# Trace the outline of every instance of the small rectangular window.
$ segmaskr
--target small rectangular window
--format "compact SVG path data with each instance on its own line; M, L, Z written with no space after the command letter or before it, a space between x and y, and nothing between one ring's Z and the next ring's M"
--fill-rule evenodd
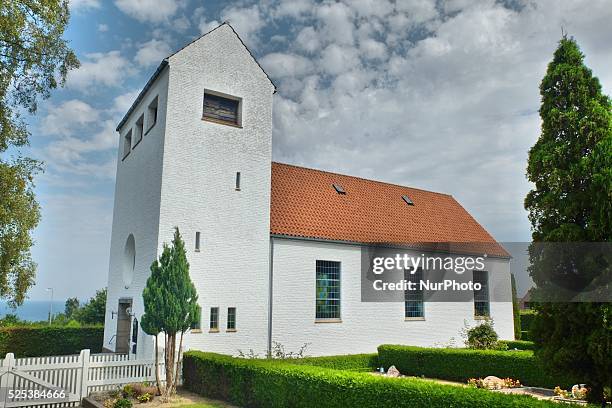
M241 174L242 173L238 172L236 174L235 186L235 190L239 191L241 188Z
M217 331L219 327L218 328L219 318L218 320L219 314L219 308L217 307L211 307L210 312L210 326L209 326L211 331Z
M486 317L490 316L489 290L488 285L488 271L474 270L473 273L473 284L480 283L481 287L479 291L474 289L474 308L476 317Z
M421 288L420 283L423 278L423 269L419 267L415 273L411 273L412 271L408 269L404 270L404 279L408 282L414 282L413 286L414 290L405 289L405 318L411 319L414 318L424 318L424 298L423 291Z
M414 202L406 195L402 195L402 199L406 202L405 203L411 206L414 206Z
M143 137L144 121L144 115L141 115L137 121L136 122L136 126L135 133L136 131L135 138L135 146L141 141Z
M234 307L229 307L228 309L227 326L227 330L229 331L236 330L236 308Z
M345 195L346 193L346 192L343 187L337 184L333 184L334 189L335 189L338 194Z
M201 330L201 309L198 305L198 312L195 321L192 323L191 328L193 330Z
M203 119L214 122L223 124L227 124L236 126L240 126L240 109L241 101L236 98L223 97L213 93L205 92L204 97Z
M196 251L200 251L200 232L196 232L195 239L195 249Z
M340 319L340 299L341 295L340 288L340 262L316 260L316 319Z
M130 152L131 151L132 143L132 131L131 129L125 134L124 138L123 155L123 159L125 159Z
M154 127L157 121L158 109L158 97L156 96L153 101L149 104L148 108L147 119L148 123L147 128L147 132L152 128Z

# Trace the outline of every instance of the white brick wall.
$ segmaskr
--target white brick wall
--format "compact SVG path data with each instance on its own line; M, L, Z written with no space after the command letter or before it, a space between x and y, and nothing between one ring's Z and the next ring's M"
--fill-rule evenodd
M274 239L274 262L273 340L281 343L290 351L297 351L303 343L310 342L307 353L311 355L328 355L375 352L378 345L388 343L430 346L448 344L453 337L458 345L462 342L459 333L464 326L464 319L471 327L479 323L473 319L473 302L440 303L425 303L425 321L404 321L404 306L403 302L369 303L361 302L361 246L288 239ZM315 323L315 260L341 261L341 323ZM513 339L512 304L507 302L491 303L491 315L500 338ZM489 258L486 262L491 286L510 285L509 261Z
M158 78L120 130L118 154L109 269L104 342L104 348L115 350L114 336L116 332L117 316L112 317L112 312L117 312L119 298L133 298L133 311L139 319L143 312L141 292L150 273L149 268L152 261L157 256L163 152L167 94L168 70L166 69ZM135 122L147 108L149 103L158 95L158 119L156 124L143 138L127 157L123 160L123 135L130 129L134 132ZM125 243L130 233L135 236L136 258L133 281L127 288L123 280L122 273ZM149 351L151 346L145 341L142 332L139 341Z

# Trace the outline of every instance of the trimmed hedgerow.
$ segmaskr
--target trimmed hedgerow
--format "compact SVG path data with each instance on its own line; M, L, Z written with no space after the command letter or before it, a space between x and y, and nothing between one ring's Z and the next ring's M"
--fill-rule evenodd
M386 368L394 364L402 374L458 381L464 382L471 378L482 378L492 375L502 378L509 377L519 380L522 384L530 386L553 388L558 385L565 389L573 384L580 383L576 378L572 378L566 375L551 375L545 372L539 361L534 357L533 352L529 351L514 352L506 351L459 349L425 348L409 346L393 345L382 345L378 347L380 364Z
M364 373L313 366L292 364L287 361L265 361L254 359L239 359L217 354L192 351L185 354L183 368L183 382L186 389L208 397L223 400L243 407L318 407L322 408L367 407L394 407L429 408L433 406L451 406L455 408L482 407L557 407L554 403L519 395L508 395L475 388L438 384L432 381L409 378L395 379Z
M509 340L501 340L499 342L507 345L509 350L515 349L522 350L534 350L534 344L532 341L518 340L511 341Z
M378 355L375 353L371 354L360 354L335 356L311 357L281 360L282 361L290 364L315 366L341 370L360 371L372 371L379 367L378 362Z
M99 326L66 327L60 326L13 326L0 328L0 357L4 357L8 353L14 353L15 357L33 357L55 355L77 354L83 349L90 349L92 353L100 353L102 348L104 327Z

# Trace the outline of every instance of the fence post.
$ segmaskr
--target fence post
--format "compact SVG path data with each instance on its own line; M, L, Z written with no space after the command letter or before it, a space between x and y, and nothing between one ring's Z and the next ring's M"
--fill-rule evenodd
M8 379L10 371L15 367L16 363L13 353L7 353L5 357L2 361L2 365L0 368L0 395L4 392L3 399L4 404L6 404L6 399L8 395L8 389L9 379Z
M79 360L81 360L81 379L79 399L80 401L84 398L88 396L88 381L89 377L90 355L90 349L83 349L80 353Z

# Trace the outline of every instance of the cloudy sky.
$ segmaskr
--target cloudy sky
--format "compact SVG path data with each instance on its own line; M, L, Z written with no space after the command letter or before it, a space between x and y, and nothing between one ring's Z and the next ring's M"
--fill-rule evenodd
M32 138L30 154L46 163L46 173L37 179L37 194L42 207L42 221L35 233L34 258L39 264L37 286L30 291L30 299L47 299L46 287L53 286L58 299L74 296L86 298L106 284L118 139L114 128L160 60L189 41L226 20L232 24L278 87L274 103L274 160L335 171L452 194L500 241L528 241L531 232L522 203L530 187L524 177L527 151L539 135L539 83L561 35L562 27L580 43L588 64L599 77L607 94L612 93L612 6L608 0L554 1L360 0L340 2L266 0L262 2L171 0L71 0L72 17L66 35L82 62L81 68L69 74L67 86L42 103L37 117L31 120Z

